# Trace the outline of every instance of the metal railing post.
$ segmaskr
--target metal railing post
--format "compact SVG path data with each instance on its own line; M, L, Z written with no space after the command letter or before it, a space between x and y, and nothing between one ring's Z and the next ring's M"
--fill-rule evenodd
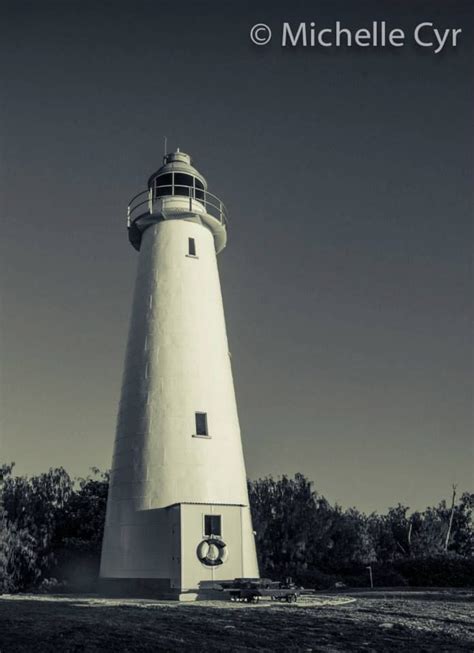
M153 198L153 191L151 187L150 186L148 193L148 205L149 213L152 214Z

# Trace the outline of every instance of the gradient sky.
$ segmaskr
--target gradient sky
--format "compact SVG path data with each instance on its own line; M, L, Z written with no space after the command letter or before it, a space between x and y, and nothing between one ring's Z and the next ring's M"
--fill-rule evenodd
M125 216L128 199L146 186L147 176L161 164L165 134L171 147L189 152L213 191L225 201L231 214L229 242L219 261L248 477L303 472L314 480L316 488L330 500L369 511L401 502L420 509L449 495L452 482L471 490L473 463L472 255L473 95L473 2L380 1L282 2L164 1L90 2L71 0L2 2L1 19L1 333L1 460L16 461L18 473L36 473L61 464L72 474L86 474L89 467L110 465L137 254L126 241ZM276 43L260 48L249 43L248 31L255 22L266 22L276 31L283 20L363 27L377 19L410 31L421 20L464 30L458 48L438 55L408 43L400 49L283 49Z

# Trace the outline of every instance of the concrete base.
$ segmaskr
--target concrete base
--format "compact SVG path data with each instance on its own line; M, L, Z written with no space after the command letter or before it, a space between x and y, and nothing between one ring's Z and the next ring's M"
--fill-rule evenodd
M172 588L168 579L115 578L111 579L101 578L99 581L98 593L104 597L123 598L145 598L157 600L168 600L184 602L189 602L203 600L227 600L227 594L212 587L207 587L200 589L183 590L178 588Z

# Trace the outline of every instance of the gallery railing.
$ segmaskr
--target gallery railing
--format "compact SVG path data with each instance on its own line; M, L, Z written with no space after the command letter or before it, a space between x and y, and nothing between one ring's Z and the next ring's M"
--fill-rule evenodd
M206 190L177 184L159 186L143 191L134 196L130 201L127 208L127 227L130 227L139 217L145 213L153 213L153 202L172 196L189 199L189 210L194 211L193 202L195 201L205 208L206 212L225 226L228 222L227 211L223 202L216 196Z

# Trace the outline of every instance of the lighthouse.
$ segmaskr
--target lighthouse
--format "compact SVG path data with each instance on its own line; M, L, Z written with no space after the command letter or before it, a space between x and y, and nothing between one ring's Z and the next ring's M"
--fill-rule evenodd
M221 581L242 577L259 577L239 424L216 255L225 248L227 241L227 213L223 202L209 192L205 177L192 165L191 156L178 150L165 156L161 168L150 176L147 189L133 197L128 208L127 224L130 243L139 253L109 489L100 571L101 586L107 593L193 600Z

